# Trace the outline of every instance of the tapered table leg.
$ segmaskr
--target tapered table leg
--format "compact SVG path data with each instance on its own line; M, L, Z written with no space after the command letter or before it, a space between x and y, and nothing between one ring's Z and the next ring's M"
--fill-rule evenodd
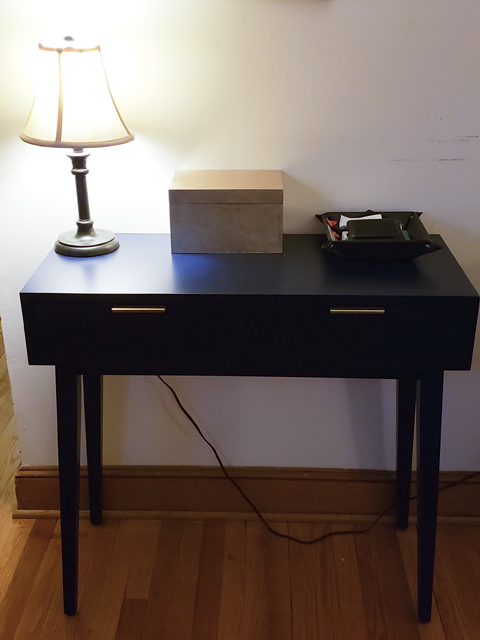
M396 528L403 530L408 527L413 448L416 400L417 380L413 378L397 379L397 461L396 484Z
M102 488L103 428L103 376L96 374L84 374L83 383L87 453L90 518L91 524L98 525L102 520Z
M420 391L418 435L418 587L418 615L420 622L429 622L431 617L436 531L441 430L443 383L443 371L430 374L422 378Z
M59 474L61 526L62 560L64 611L67 615L75 614L77 606L79 507L79 465L80 431L79 427L80 417L80 377L66 368L56 366L56 388Z

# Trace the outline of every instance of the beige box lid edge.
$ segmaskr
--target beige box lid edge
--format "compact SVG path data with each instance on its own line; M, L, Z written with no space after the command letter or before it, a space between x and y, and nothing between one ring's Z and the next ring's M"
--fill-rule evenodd
M281 170L179 170L175 173L169 188L169 203L228 203L245 202L260 203L264 202L273 203L283 203L283 182Z

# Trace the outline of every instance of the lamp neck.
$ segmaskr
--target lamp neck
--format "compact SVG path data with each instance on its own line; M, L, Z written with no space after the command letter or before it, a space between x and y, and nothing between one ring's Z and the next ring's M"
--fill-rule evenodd
M87 187L86 177L89 172L86 166L87 159L90 153L81 148L74 148L72 153L67 154L72 162L72 168L71 172L75 176L79 217L77 223L80 233L82 228L89 229L93 226L93 222L90 217L89 203Z

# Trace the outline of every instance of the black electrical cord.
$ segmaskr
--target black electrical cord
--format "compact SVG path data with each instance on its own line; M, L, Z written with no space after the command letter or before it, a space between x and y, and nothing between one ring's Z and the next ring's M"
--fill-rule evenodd
M165 381L161 375L158 375L159 380L170 390L178 406L194 427L200 436L212 451L224 475L235 487L240 494L249 505L266 528L273 534L279 537L305 545L309 545L314 544L331 537L343 535L349 535L364 534L368 532L386 515L395 507L395 503L391 505L386 509L369 525L365 529L332 531L310 540L304 540L288 534L284 534L274 529L261 513L234 478L231 477L225 467L214 445L210 443L203 433L199 426L190 413L186 410L173 387ZM443 491L464 483L480 474L480 470L469 474L457 481L452 482L440 488L439 492ZM414 495L409 498L410 502L414 500L419 496Z

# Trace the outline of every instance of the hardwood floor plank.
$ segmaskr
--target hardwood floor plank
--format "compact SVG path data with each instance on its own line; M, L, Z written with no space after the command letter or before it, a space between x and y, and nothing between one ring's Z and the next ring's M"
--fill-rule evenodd
M219 616L222 584L224 543L225 533L225 523L221 521L208 521L203 524L196 597L191 640L216 640L218 633Z
M154 568L147 605L143 630L141 638L145 640L150 640L161 636L162 625L167 614L168 609L171 605L172 593L174 578L175 563L178 557L179 549L179 541L183 526L183 522L174 521L170 522L162 522L157 548Z
M16 503L15 488L14 483L15 475L20 465L20 454L16 429L15 419L13 414L0 436L0 502L7 503L10 507L10 513L12 513Z
M99 526L92 526L88 520L80 520L79 527L79 598L77 614L71 617L63 614L63 600L61 579L58 583L54 598L39 640L64 640L68 638L90 638L104 585L107 569L113 549L120 522L116 521L109 521Z
M437 602L444 629L448 640L474 640L478 638L480 626L480 607L478 606L479 584L478 566L472 565L472 552L469 542L468 537L463 530L457 527L441 526L437 534L437 556L436 579L434 583L434 588L437 598Z
M100 595L94 626L92 630L91 640L114 640L118 625L124 597L135 549L135 544L139 528L139 521L123 520L120 524L108 567L103 590Z
M196 637L209 638L269 639L273 640L291 638L290 583L288 564L288 543L283 541L278 545L279 539L268 533L262 524L257 522L228 522L224 525L225 533L225 541L223 549L223 576L217 590L221 587L220 610L217 620L212 613L215 623L202 636L196 628ZM197 604L196 611L198 616L200 601L197 594ZM217 585L220 574L217 569ZM282 607L286 602L287 608Z
M371 638L390 638L389 634L390 632L385 608L383 604L381 582L378 573L378 568L375 559L375 547L372 543L369 535L359 535L355 537L355 545L364 605L369 634Z
M13 521L10 514L2 511L1 520L1 529L3 541L0 548L0 604L3 602L5 595L12 580L23 553L32 529L35 523L35 520L19 520Z
M463 549L467 554L476 577L476 584L480 583L480 527L476 526L464 526L462 527L451 526L445 527L449 532L451 540L458 540L458 543L463 546Z
M269 640L269 633L267 599L268 594L267 587L267 555L266 540L268 533L263 524L255 521L246 522L245 541L244 589L243 638L254 640Z
M25 605L31 593L36 576L43 561L54 528L56 524L56 520L36 520L33 526L4 598L0 606L0 638L10 639L14 638L16 630L21 619Z
M466 549L470 557L474 569L477 576L477 583L480 583L480 526L464 526L459 530L462 532Z
M144 599L146 601L148 598L154 567L155 557L161 525L161 521L137 521L138 527L136 544L130 573L128 579L125 597L128 600Z
M106 520L100 525L93 525L87 520L80 520L79 562L79 607L83 610L89 611L93 617L99 605L100 595L104 585L121 524L122 520Z
M337 623L345 604L339 601L339 596L332 537L328 538L315 544L313 548L315 552L315 588L317 612L320 637L328 637L335 638L337 635ZM327 533L331 532L331 526L324 524L315 524L313 527L313 537L317 538Z
M13 640L38 640L48 613L56 588L61 577L61 553L60 530L60 522L58 522L53 532L44 557L36 577L29 597L27 601Z
M139 636L143 627L146 611L147 603L147 599L125 599L123 602L117 632L114 640L136 640Z
M163 632L152 637L165 638L169 638L169 640L183 640L191 637L195 605L196 593L196 585L189 583L180 583L176 582L172 585L171 604L171 608L164 617L160 627Z
M0 562L7 559L5 554L3 553L2 548L6 541L10 535L13 527L14 521L11 516L11 508L9 503L3 501L3 495L0 499ZM2 596L0 594L0 602ZM0 571L0 577L2 574ZM32 525L33 527L33 520Z
M417 536L416 527L411 526L407 529L402 531L398 530L396 531L399 542L412 600L415 604L417 601ZM444 632L437 605L435 594L432 600L432 616L430 624L423 624L419 625L420 636L422 640L447 640Z
M290 580L289 542L268 532L266 540L267 550L267 563L266 572L267 594L268 636L271 640L292 640L292 609ZM283 534L288 534L288 525L284 523L274 523L274 529Z
M306 546L293 542L289 542L292 610L292 634L293 640L330 640L333 636L321 635L317 609L316 594L317 585L316 580L316 551L313 545ZM289 523L288 528L289 534L304 540L312 539L314 535L314 524Z
M341 640L370 640L363 602L362 591L356 552L354 536L344 535L338 535L331 538L331 547L334 558L337 596L337 605L340 609L335 612L335 638ZM344 531L353 529L352 525L335 524L331 526L331 531Z
M222 591L220 606L218 629L218 640L229 640L233 638L243 640L243 634L244 587L246 523L241 521L237 522L225 522L225 534L223 564Z
M157 638L167 638L171 640L184 640L191 637L194 615L202 530L202 522L181 521L164 521L161 528L157 550L154 573L152 579L142 636L143 640L151 640Z
M407 579L395 528L391 525L378 525L365 534L355 536L356 552L367 622L371 638L386 638L393 640L420 640L416 611L415 607L410 595Z
M180 540L179 554L177 563L175 569L175 581L188 584L197 584L198 578L203 523L200 521L190 521L184 526Z

